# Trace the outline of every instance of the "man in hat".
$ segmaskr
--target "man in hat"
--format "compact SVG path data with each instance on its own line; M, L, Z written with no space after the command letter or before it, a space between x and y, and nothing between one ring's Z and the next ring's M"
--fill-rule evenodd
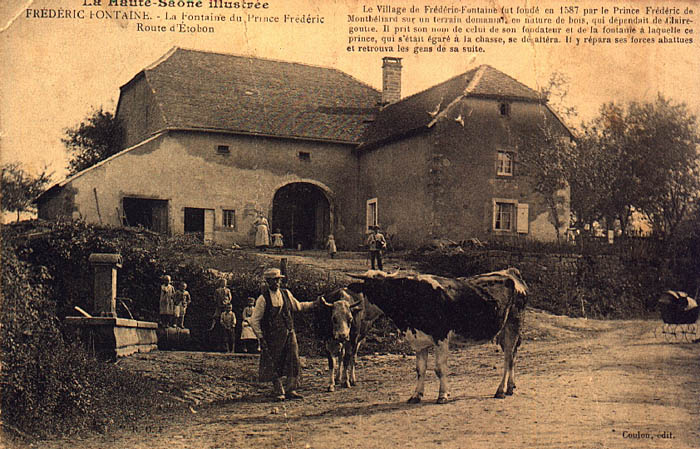
M377 263L377 267L379 270L383 270L382 255L382 250L386 248L386 241L378 226L369 226L370 232L366 242L368 247L371 264L371 268L375 270L375 260Z
M272 381L274 393L277 400L294 399L299 399L303 398L296 390L300 373L299 351L292 316L293 312L307 311L318 307L321 303L321 298L314 302L301 302L296 299L289 290L281 288L281 282L284 277L279 269L271 268L265 270L263 276L267 285L263 292L257 299L253 313L248 321L254 332L258 337L262 351L260 356L259 377L261 382ZM283 387L281 378L286 376L286 383Z

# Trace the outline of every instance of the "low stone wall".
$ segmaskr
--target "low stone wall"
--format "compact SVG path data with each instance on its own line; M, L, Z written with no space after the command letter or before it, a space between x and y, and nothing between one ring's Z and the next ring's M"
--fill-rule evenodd
M694 295L695 289L694 280L681 270L673 270L674 266L684 267L682 260L674 264L669 261L651 260L639 260L616 255L593 255L537 253L484 250L463 251L458 249L429 252L416 257L426 271L449 276L468 276L511 266L519 268L530 289L529 305L558 314L596 318L639 318L656 316L654 309L655 301L665 289L684 290Z

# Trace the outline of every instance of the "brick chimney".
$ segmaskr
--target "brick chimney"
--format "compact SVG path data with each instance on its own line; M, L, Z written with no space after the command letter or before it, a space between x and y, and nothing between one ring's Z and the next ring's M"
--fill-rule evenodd
M401 62L401 58L393 57L383 57L383 66L382 64L383 78L382 103L384 105L397 102L401 99L401 71L402 67Z

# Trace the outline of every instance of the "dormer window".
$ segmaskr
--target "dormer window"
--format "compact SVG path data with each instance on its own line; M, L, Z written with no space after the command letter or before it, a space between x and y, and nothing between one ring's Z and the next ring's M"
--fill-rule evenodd
M511 112L511 104L506 102L502 102L500 103L499 104L499 111L501 116L504 117L509 117Z
M216 150L218 154L228 154L230 153L230 149L228 145L218 145Z

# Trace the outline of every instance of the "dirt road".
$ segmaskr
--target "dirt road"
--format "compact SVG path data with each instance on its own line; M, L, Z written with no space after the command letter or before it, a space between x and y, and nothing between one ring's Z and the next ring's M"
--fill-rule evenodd
M414 358L392 355L367 355L358 360L358 387L326 393L325 359L305 359L303 401L277 403L267 400L267 387L253 382L257 367L257 358L201 353L161 352L139 355L119 361L126 369L140 370L149 375L169 377L178 388L162 392L179 398L183 405L177 412L109 434L80 440L43 442L40 447L106 448L430 448L700 448L700 344L671 344L655 340L652 329L659 323L640 321L599 321L557 317L536 311L527 311L526 341L519 354L516 395L503 400L491 398L499 382L502 357L493 344L465 347L455 343L450 360L451 401L444 405L435 405L438 383L430 372L424 404L407 405L414 381Z

